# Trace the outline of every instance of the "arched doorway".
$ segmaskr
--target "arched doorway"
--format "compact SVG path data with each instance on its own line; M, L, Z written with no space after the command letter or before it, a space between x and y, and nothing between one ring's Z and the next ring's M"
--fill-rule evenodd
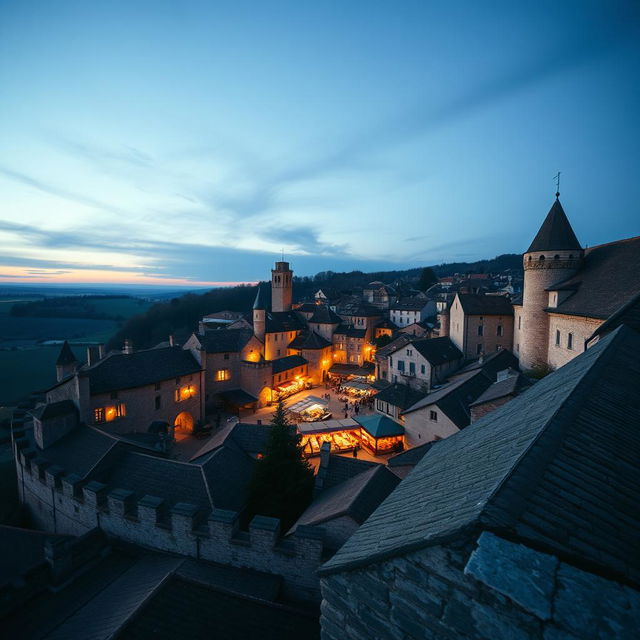
M176 431L183 432L191 433L193 431L194 421L192 414L185 411L178 414L175 419L174 424Z

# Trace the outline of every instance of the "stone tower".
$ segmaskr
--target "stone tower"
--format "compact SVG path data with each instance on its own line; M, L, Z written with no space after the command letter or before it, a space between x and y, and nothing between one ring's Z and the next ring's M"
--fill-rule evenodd
M289 267L289 262L275 262L275 269L272 269L272 311L277 312L290 311L292 302L292 281L293 273Z
M56 377L58 382L75 373L80 364L70 347L67 341L65 340L56 362Z
M260 341L264 342L266 327L266 305L264 301L264 297L261 286L259 285L255 300L253 306L253 324L254 334Z
M556 199L532 243L523 257L524 269L524 283L521 324L519 331L520 348L519 355L521 368L525 370L548 364L549 320L545 311L550 305L548 288L574 275L581 266L583 251L560 203L558 193Z

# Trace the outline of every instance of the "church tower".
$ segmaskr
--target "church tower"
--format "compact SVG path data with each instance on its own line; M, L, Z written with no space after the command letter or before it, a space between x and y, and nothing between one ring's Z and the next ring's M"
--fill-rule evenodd
M258 285L258 289L253 306L253 324L254 334L260 341L264 342L266 327L266 305L264 301L264 296L262 290L262 286Z
M522 307L519 317L516 311L515 341L519 346L520 367L524 370L548 364L549 319L545 309L551 306L547 289L574 275L580 268L583 256L583 251L562 207L557 192L556 199L532 243L523 257L524 269L524 285Z
M288 262L281 261L275 263L275 269L272 269L272 311L277 312L290 311L292 302L292 284L293 272L290 270Z

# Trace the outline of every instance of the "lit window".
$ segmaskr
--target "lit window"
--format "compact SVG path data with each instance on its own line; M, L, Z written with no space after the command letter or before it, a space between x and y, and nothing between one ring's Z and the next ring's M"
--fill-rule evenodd
M112 406L105 407L103 410L104 414L104 421L109 422L113 421L119 418L126 416L126 409L124 403L120 403Z
M188 399L196 395L196 391L194 385L186 385L175 390L175 401L180 402Z
M216 371L215 372L214 379L219 382L220 381L225 381L230 379L230 371L227 369L221 369Z
M97 423L101 423L105 421L105 409L103 408L98 408L94 409L94 422Z

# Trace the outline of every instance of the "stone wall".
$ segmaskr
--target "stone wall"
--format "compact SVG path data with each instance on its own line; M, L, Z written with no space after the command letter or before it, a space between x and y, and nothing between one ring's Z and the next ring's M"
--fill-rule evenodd
M456 639L461 638L495 640L593 640L605 638L631 638L640 626L640 593L631 589L560 562L554 557L502 539L485 532L474 542L468 539L410 553L360 569L321 576L322 601L321 610L322 640L369 640L373 638L390 638L396 640Z
M555 369L565 364L585 351L585 342L604 321L599 319L553 313L548 314L549 322L548 351L547 361L550 367ZM568 348L568 336L569 332L573 336L571 349ZM556 344L556 331L560 331L560 345Z
M108 535L131 543L168 552L238 567L250 568L282 576L284 580L285 596L301 600L317 600L319 596L319 583L316 572L322 560L324 531L316 527L299 525L294 535L282 539L280 535L280 520L259 516L253 518L248 532L239 531L239 513L218 509L203 514L196 506L185 502L169 506L162 497L146 496L138 500L131 491L108 486L96 481L85 482L77 475L51 465L30 448L26 437L14 441L20 500L29 512L36 527L58 534L81 535L97 527Z

